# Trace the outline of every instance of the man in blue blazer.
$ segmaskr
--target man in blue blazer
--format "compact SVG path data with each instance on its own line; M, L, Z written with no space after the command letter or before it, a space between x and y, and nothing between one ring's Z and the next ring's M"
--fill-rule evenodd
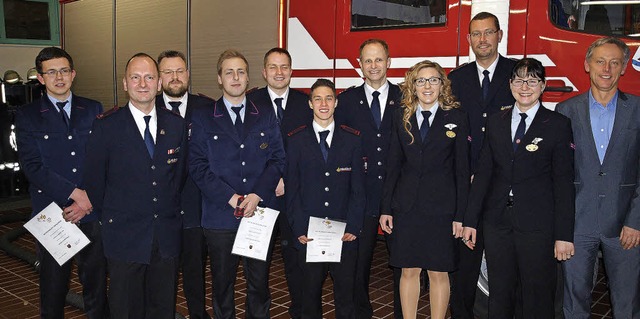
M498 46L502 38L503 34L496 16L487 12L481 12L473 17L469 26L468 42L475 56L475 61L461 66L450 73L448 78L451 80L453 93L461 104L461 108L467 112L469 118L471 142L470 157L471 175L475 174L480 152L484 138L486 123L489 116L513 105L515 101L509 87L509 80L515 61L501 56L498 52ZM470 250L460 241L459 246L459 253L458 270L452 273L451 309L452 319L474 319L473 309L475 301L476 289L484 249L483 230L481 222L477 230L478 234L475 250Z
M241 218L253 217L257 205L272 207L275 199L275 190L284 170L285 156L280 130L272 107L258 104L246 98L246 91L249 81L247 60L239 51L227 50L220 55L217 63L218 81L224 94L211 109L195 109L192 116L191 137L189 147L189 171L196 184L202 191L203 203L202 225L208 243L213 281L213 305L215 318L235 318L234 287L239 257L230 253ZM257 259L242 258L247 287L246 314L247 318L268 318L271 299L268 287L268 263Z
M205 276L207 248L205 239L201 224L202 209L200 189L195 185L191 176L187 175L180 201L183 220L182 249L180 262L182 271L184 293L190 318L198 319L211 318L206 311L205 288ZM204 97L188 93L190 78L190 72L187 67L186 57L179 51L168 50L162 52L158 57L158 61L163 94L156 96L156 108L165 108L185 118L187 127L191 121L191 117L194 108L211 108L215 101ZM185 145L184 152L188 154L188 145Z
M304 270L302 296L302 318L323 318L322 303L322 285L329 271L333 279L335 311L335 318L355 318L355 310L353 289L358 245L357 240L361 232L365 203L363 164L359 131L344 125L337 127L333 117L334 111L337 106L335 88L331 80L319 79L312 86L308 104L313 108L314 116L313 122L292 131L287 147L287 171L286 178L288 217L299 250L298 257ZM313 239L306 236L311 216L319 218L327 218L346 222L346 230L342 238L343 244L340 263L326 263L306 262L306 244Z
M46 96L22 107L18 110L16 120L18 151L23 170L30 183L30 192L33 211L32 217L53 202L64 209L64 217L67 221L75 223L92 242L75 256L83 289L83 297L87 318L103 318L108 315L106 295L106 263L104 258L98 212L92 213L92 205L86 193L83 181L85 146L94 120L102 111L102 106L99 102L71 94L71 86L76 74L71 56L63 50L55 47L49 47L41 50L35 60L39 80L46 88ZM60 266L39 242L37 252L40 265L40 310L42 318L64 318L65 298L69 289L69 281L72 263L68 262Z
M387 154L391 132L393 114L396 109L400 108L401 94L399 87L389 82L386 77L386 73L391 63L388 45L384 40L376 39L370 39L363 42L360 47L360 66L366 81L361 85L342 92L338 97L340 107L336 108L335 121L340 125L346 125L360 131L361 137L366 183L366 205L364 221L359 243L354 294L354 299L356 306L356 317L368 319L373 316L373 309L370 302L369 293L370 271L378 230L378 217L380 213L380 204ZM400 273L400 269L394 269L394 314L396 318L402 318L398 288Z
M557 105L557 111L571 119L575 145L575 182L576 194L575 233L574 237L575 255L563 264L565 280L564 301L563 305L565 318L589 318L591 311L591 292L593 288L593 267L597 260L598 249L602 249L610 292L614 318L640 318L640 204L638 179L640 175L640 147L638 131L640 127L640 97L618 91L618 83L629 61L630 51L625 43L616 38L603 38L595 41L588 49L584 65L591 79L591 90Z
M308 98L306 94L290 88L291 74L291 56L286 49L276 47L269 50L264 57L264 66L262 74L267 83L266 87L254 91L248 94L248 99L259 105L272 106L279 124L284 143L286 144L286 134L294 129L310 122L314 114L308 106ZM284 184L282 178L276 189L276 209L280 211L277 224L281 240L281 250L285 268L285 275L291 299L291 304L288 311L292 319L298 319L301 315L301 300L302 268L298 262L297 251L294 247L295 238L292 234L291 228L287 220L284 196Z
M155 98L161 87L157 65L154 59L145 53L138 53L127 62L123 84L129 96L129 103L123 107L114 109L95 121L87 146L85 181L88 194L96 210L102 214L102 225L104 252L107 259L110 278L109 301L112 318L173 318L175 314L176 282L182 231L182 217L180 213L180 193L183 182L186 155L184 150L185 136L184 122L181 117L163 108L156 108Z

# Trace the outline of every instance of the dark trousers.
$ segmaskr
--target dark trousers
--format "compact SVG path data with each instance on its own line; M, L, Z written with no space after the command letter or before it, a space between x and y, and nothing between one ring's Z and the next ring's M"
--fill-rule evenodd
M302 318L307 319L318 319L323 318L322 303L322 287L328 273L333 278L333 286L335 310L335 318L340 319L351 319L355 318L355 309L353 299L353 294L355 270L357 255L357 250L342 250L341 261L338 263L310 263L306 262L306 249L299 250L299 260L304 265L303 300L303 309Z
M197 319L209 319L210 317L206 311L205 292L205 276L207 249L204 233L202 227L191 228L183 229L183 238L182 245L181 264L183 283L183 288L190 318Z
M209 252L213 282L213 300L214 318L219 319L230 319L235 318L234 291L238 264L240 257L231 254L236 230L218 230L204 229ZM245 318L250 319L267 318L271 317L269 311L271 300L268 284L268 262L242 257L246 287Z
M553 256L554 246L553 234L546 232L523 232L508 226L497 226L486 223L484 224L485 248L489 281L489 312L488 317L494 319L512 319L514 315L518 318L554 318L554 303L557 280L557 263ZM507 215L517 213L508 207Z
M292 319L297 319L301 318L302 312L302 298L303 269L298 259L298 251L295 247L295 240L297 240L293 235L291 227L285 214L281 213L278 217L278 222L277 224L281 242L281 251L284 264L284 269L291 302L288 312Z
M74 257L78 267L78 275L83 288L83 298L86 316L90 319L99 318L108 318L106 271L106 261L104 257L101 235L100 223L96 222L77 224L91 242ZM37 251L40 264L40 298L41 318L50 319L48 318L63 319L66 296L69 290L69 282L72 266L71 260L60 266L50 254L38 243Z
M483 225L480 222L477 228L476 243L475 250L470 250L461 240L458 245L459 253L458 269L451 274L452 289L451 290L451 302L450 302L452 318L457 319L474 319L473 307L474 308L477 287L477 283L480 271L484 249Z
M179 257L163 258L160 254L156 240L154 240L150 264L144 264L108 258L108 265L110 278L109 295L109 303L111 311L111 318L126 319L173 319L175 315L177 273L179 264Z
M364 218L363 228L358 239L359 243L357 256L354 292L354 298L356 318L361 319L370 319L373 315L373 309L370 300L369 294L370 276L372 261L378 234L379 216L367 215ZM393 268L394 274L394 318L399 319L403 319L402 314L399 293L399 280L401 273L401 269Z

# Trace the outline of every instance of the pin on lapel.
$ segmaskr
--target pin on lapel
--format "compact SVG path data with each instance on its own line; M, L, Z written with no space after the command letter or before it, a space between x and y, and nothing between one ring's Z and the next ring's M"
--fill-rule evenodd
M161 135L165 135L165 130L163 129L161 129L159 133Z
M443 126L449 130L445 132L446 136L450 138L454 138L456 135L457 134L453 131L452 130L457 127L457 125L453 123L449 123Z
M267 143L263 143L260 145L260 149L264 149L263 150L267 148L268 146L268 144Z
M537 137L533 139L531 144L529 144L526 146L526 150L530 152L534 152L538 150L540 146L536 145L544 139L540 138Z

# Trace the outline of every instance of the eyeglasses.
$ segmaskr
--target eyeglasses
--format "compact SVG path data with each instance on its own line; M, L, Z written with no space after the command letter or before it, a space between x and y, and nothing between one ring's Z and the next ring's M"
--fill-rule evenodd
M174 73L178 76L185 74L186 70L184 69L179 69L175 70L163 70L159 72L164 75L168 75L170 76L174 74Z
M59 70L51 69L41 73L42 75L46 75L52 77L58 76L57 75L58 73L64 77L68 76L71 74L72 70L69 68L63 68Z
M428 82L430 85L435 86L439 85L442 83L442 79L438 77L432 77L430 78L419 78L415 80L415 83L416 87L423 87Z
M484 32L476 31L470 33L470 36L473 38L479 38L483 35L487 38L492 36L498 32L498 30L485 30Z
M537 86L543 80L537 79L522 80L520 79L513 79L515 80L511 80L511 84L515 87L522 87L525 82L527 86L531 88Z

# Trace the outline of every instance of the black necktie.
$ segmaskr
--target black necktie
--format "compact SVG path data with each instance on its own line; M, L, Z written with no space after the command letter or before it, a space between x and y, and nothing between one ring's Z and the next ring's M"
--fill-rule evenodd
M371 111L377 128L379 128L381 123L381 108L380 103L378 97L380 94L380 92L376 91L375 90L372 94Z
M274 103L276 104L277 110L276 114L277 116L278 123L280 124L282 123L283 113L284 109L283 111L282 104L283 98L279 97L274 99Z
M426 138L429 128L429 118L431 114L431 112L429 111L421 111L423 117L423 121L421 126L420 128L420 132L423 143L426 139Z
M177 101L170 101L172 102L168 102L171 106L171 111L179 115L180 115L179 107L181 104L181 102Z
M65 105L69 102L68 101L65 101L61 102L56 102L56 104L61 114L63 121L67 127L68 129L69 125L69 118L67 114L64 109Z
M325 163L327 160L328 156L329 146L326 140L330 131L327 130L319 132L320 140L320 147Z
M490 72L488 70L484 70L483 72L484 76L482 82L483 100L486 100L489 92L490 81L489 76Z
M527 118L527 114L525 113L518 113L521 117L521 119L519 124L516 130L513 142L513 146L514 152L517 150L518 146L523 138L525 134L526 128L526 124L525 119Z
M155 147L153 138L150 132L150 128L149 124L151 117L152 116L148 115L143 117L146 125L144 133L144 141L150 156L152 159L154 156L154 147Z
M242 105L238 106L232 107L231 108L236 114L236 119L234 123L234 125L236 129L239 136L242 137L243 135L243 124L240 112L244 106Z

